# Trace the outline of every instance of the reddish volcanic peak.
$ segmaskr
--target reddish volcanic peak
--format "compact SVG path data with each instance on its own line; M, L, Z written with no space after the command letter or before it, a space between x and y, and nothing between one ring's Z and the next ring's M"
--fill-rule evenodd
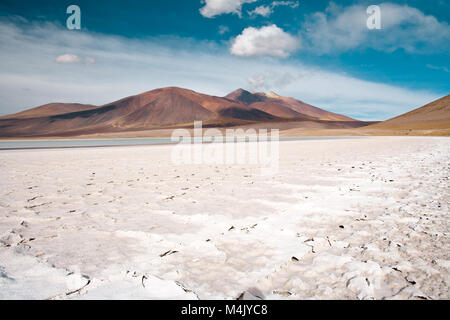
M250 92L243 89L238 89L225 96L225 98L235 101L241 102L243 103L250 104L256 102L261 102L267 100L265 96L259 94L255 94L251 93Z
M341 115L337 114L315 107L293 98L280 96L272 91L268 93L260 92L250 92L243 89L239 89L229 94L225 98L246 104L250 107L263 111L278 117L290 119L318 120L335 121L355 121L354 119Z
M9 137L42 136L61 135L65 136L109 132L134 131L190 125L198 119L207 122L209 126L233 126L261 122L277 122L306 120L310 121L325 120L331 119L340 121L348 118L330 113L324 110L310 106L292 98L285 98L273 93L251 93L243 89L239 89L224 97L212 96L177 87L168 87L145 92L141 94L130 96L102 106L54 103L24 111L14 115L0 118L0 136Z

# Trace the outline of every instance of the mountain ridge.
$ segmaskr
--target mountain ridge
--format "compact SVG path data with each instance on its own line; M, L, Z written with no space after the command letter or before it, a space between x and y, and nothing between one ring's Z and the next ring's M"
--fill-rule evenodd
M197 120L202 121L209 126L232 126L263 122L304 121L351 121L356 122L357 120L312 106L293 98L282 97L274 93L252 93L243 89L238 89L223 97L202 94L192 90L176 87L167 87L148 91L99 106L87 104L51 103L14 114L0 117L0 137L15 137L61 135L76 135L85 133L131 131L145 130L157 128L166 128L190 124Z

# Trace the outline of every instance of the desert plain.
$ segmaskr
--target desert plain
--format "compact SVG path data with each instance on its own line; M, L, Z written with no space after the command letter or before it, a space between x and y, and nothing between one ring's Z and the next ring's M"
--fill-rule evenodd
M262 174L259 165L242 164L219 165L197 164L178 166L170 162L173 145L31 150L0 150L0 299L315 299L450 299L450 265L450 140L446 137L347 137L320 140L284 141L280 143L279 171L270 175Z

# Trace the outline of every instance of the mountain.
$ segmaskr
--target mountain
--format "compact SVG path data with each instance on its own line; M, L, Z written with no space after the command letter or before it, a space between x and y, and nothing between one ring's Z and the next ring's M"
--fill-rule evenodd
M0 117L0 119L14 118L19 119L31 118L38 117L55 115L88 110L98 107L93 105L88 105L73 103L51 103L45 105L27 110L14 114Z
M417 130L440 129L450 129L450 95L448 95L419 108L396 117L376 124L365 127L365 128L403 130Z
M225 98L235 101L238 101L247 104L249 104L257 102L262 102L267 100L267 99L264 95L254 94L251 93L243 89L238 89L225 96Z
M342 121L342 125L348 122L352 122L352 126L359 122L347 117L329 112L309 105L295 99L282 97L272 93L251 93L242 89L237 90L224 97L211 96L186 89L174 87L153 90L125 98L102 106L60 103L53 103L31 109L11 115L0 117L0 137L74 136L85 134L132 131L191 126L194 121L199 120L203 121L205 126L214 127L234 126L265 122L308 121Z
M354 119L341 115L326 111L322 109L315 107L293 98L284 97L280 96L273 92L268 93L256 92L251 93L243 89L239 89L224 97L232 100L247 104L251 107L271 114L283 118L293 119L314 120L339 121L356 121Z

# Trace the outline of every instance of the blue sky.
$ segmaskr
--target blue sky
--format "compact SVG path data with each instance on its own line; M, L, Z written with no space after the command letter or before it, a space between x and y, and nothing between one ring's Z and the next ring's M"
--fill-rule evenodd
M1 0L0 8L0 114L6 114L53 101L103 104L126 96L165 86L178 86L220 96L240 87L251 90L270 91L294 97L322 108L366 120L383 120L410 110L450 92L450 2L443 0L416 0L383 2L302 0L298 1L248 0L80 1L29 1ZM66 7L76 3L81 9L81 30L66 30ZM366 8L373 3L381 7L381 30L368 30L366 26Z

